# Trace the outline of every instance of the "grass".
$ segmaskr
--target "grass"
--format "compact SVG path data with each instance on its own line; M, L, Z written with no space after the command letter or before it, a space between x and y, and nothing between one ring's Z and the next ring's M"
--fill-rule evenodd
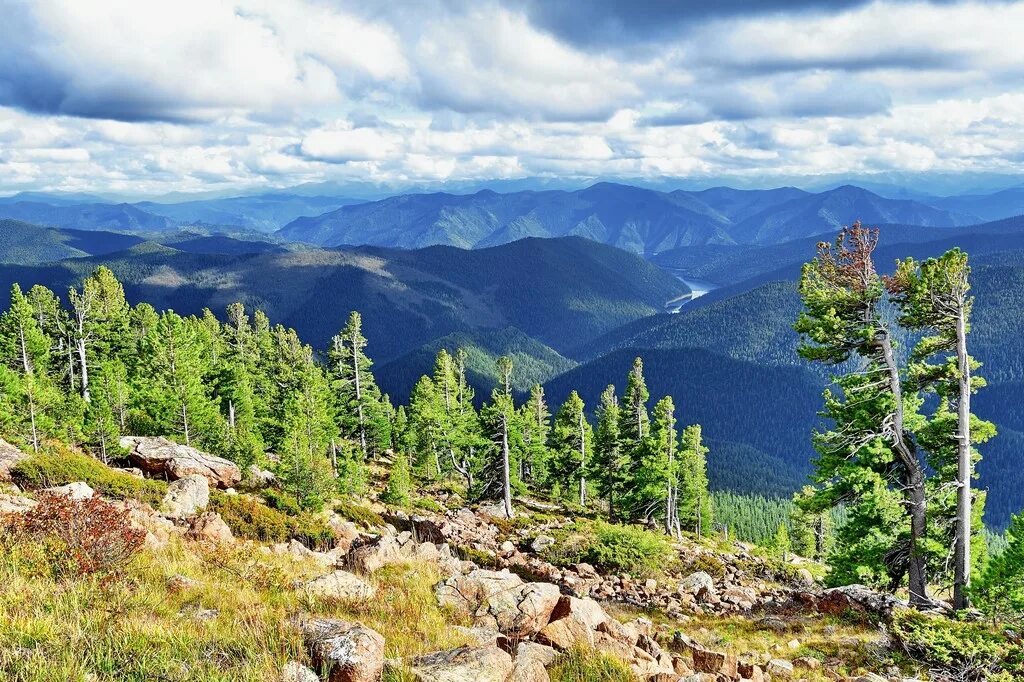
M12 471L12 478L18 485L28 489L38 489L82 481L104 496L121 500L134 499L158 505L166 493L167 485L163 481L139 478L126 473L111 469L98 460L83 454L47 449L17 464Z
M556 660L549 672L551 682L637 682L637 678L625 664L606 654L585 648L575 648L562 653Z
M211 682L276 680L288 660L306 661L301 638L289 619L302 612L361 621L387 638L386 656L410 656L467 643L452 626L453 617L438 606L432 588L441 577L432 566L410 564L387 567L370 578L378 589L378 597L366 605L339 604L310 598L294 586L325 571L322 567L283 556L267 555L247 543L219 549L202 549L198 544L173 539L163 551L141 553L122 577L104 582L92 578L56 583L16 551L3 551L0 562L0 679L13 682L124 681L162 680ZM174 593L167 588L168 577L180 574L196 580L196 585Z

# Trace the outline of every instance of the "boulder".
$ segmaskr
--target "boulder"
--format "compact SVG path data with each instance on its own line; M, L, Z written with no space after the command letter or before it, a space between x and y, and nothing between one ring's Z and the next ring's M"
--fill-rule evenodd
M277 483L275 473L261 468L255 464L250 464L246 469L240 483L240 487L246 490L253 491L257 491L274 486Z
M551 615L550 620L554 621L571 616L583 622L588 628L595 630L603 623L608 621L609 617L599 603L589 598L580 598L569 596L562 596Z
M689 595L693 597L699 602L703 602L708 601L708 598L715 594L715 588L713 579L709 574L703 571L696 571L685 578L679 583L678 590L681 595Z
M319 676L313 671L307 667L299 663L293 661L288 663L283 668L279 680L282 682L319 682Z
M353 547L348 553L348 565L355 571L366 574L372 573L388 565L410 561L416 561L443 564L453 558L447 545L438 546L427 542L417 543L410 531L404 531L396 535L385 534L369 542Z
M21 461L28 458L28 455L0 438L0 481L11 481L11 470Z
M193 474L201 475L207 478L210 484L224 489L233 487L241 481L241 472L235 464L225 459L204 453L194 448L174 442L162 437L149 437L127 436L120 439L120 446L129 451L128 457L131 462L148 474L162 476L175 480Z
M0 514L21 513L27 511L37 505L36 501L23 496L3 493L0 493Z
M789 661L784 659L772 659L766 664L765 671L773 678L789 678L793 676L794 672L793 664Z
M524 641L519 643L516 649L515 658L517 662L526 659L531 659L539 661L545 668L553 664L558 655L557 651L551 647L537 643L528 641Z
M303 587L308 594L327 599L351 602L357 602L366 601L373 598L377 588L351 573L342 570L338 570L305 583Z
M907 607L907 603L892 595L875 591L863 585L856 584L827 589L818 600L817 607L820 612L833 615L839 615L849 612L867 614L886 620L891 619L894 610Z
M344 519L339 514L332 514L328 521L329 525L337 537L335 548L343 553L347 553L351 548L356 539L360 537L360 533L356 524L351 521Z
M539 631L536 636L536 641L550 646L558 650L563 651L578 647L593 648L595 644L595 630L591 629L581 620L572 615L550 622Z
M518 576L506 571L493 571L477 569L465 575L455 575L437 585L435 589L439 602L473 619L475 626L493 628L505 634L515 637L530 637L539 632L549 621L552 613L560 598L560 589L551 583L526 583Z
M551 536L540 534L532 542L530 546L532 551L535 553L539 553L555 544L555 539Z
M217 512L204 512L193 519L187 535L191 539L216 543L230 543L234 541L234 537L230 528Z
M815 584L815 579L812 573L808 569L801 567L796 571L797 581L804 586L811 586Z
M515 669L511 656L497 647L462 647L457 649L427 654L413 659L406 664L416 682L507 682Z
M738 677L738 662L735 654L731 653L714 651L697 645L691 645L694 671L722 675L732 678Z
M310 618L301 623L303 638L317 668L325 674L327 682L377 682L383 672L385 639L379 633L358 623L338 619Z
M170 483L166 494L161 502L160 510L166 517L179 519L189 517L206 508L209 501L209 480L204 476L193 473Z
M93 497L95 492L89 485L80 481L71 483L61 486L48 488L42 491L42 492L71 499L78 501L89 499Z

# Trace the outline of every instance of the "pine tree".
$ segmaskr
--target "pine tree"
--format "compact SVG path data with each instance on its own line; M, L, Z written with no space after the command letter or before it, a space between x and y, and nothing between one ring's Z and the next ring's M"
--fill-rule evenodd
M314 363L311 354L300 371L301 379L290 395L286 403L285 439L278 470L278 477L285 492L290 495L300 509L319 510L327 499L333 487L329 453L335 428L330 411L331 400L326 379L321 368ZM348 476L359 476L355 471L349 471Z
M594 447L594 439L592 427L586 419L584 402L576 391L572 391L557 413L551 435L551 447L552 455L551 464L547 473L547 480L549 487L556 487L565 494L574 495L581 507L586 505L588 493L588 482L587 478Z
M503 355L496 363L502 385L493 391L490 403L484 407L481 417L485 434L490 440L489 452L482 471L480 496L484 498L498 497L502 503L504 515L508 518L513 518L514 512L512 501L513 487L518 485L517 458L522 448L522 434L511 391L512 360Z
M714 507L708 487L706 456L708 449L703 445L701 425L692 425L684 428L681 438L679 453L679 496L676 504L679 523L684 528L691 529L700 537L713 527L714 520Z
M618 513L617 505L625 483L628 461L624 455L621 445L619 428L621 411L613 385L609 385L602 393L597 411L597 430L595 438L595 454L593 461L592 477L597 485L599 495L606 500L609 521L615 521Z
M802 556L823 562L829 554L834 544L832 514L826 510L822 510L814 505L815 490L810 486L804 486L800 492L794 494L790 519L793 529L793 549Z
M780 523L777 528L775 535L773 539L771 548L775 554L779 556L784 561L788 561L792 548L788 529L786 523Z
M129 307L125 299L123 288L112 272L106 266L100 266L83 283L81 292L71 287L67 295L72 308L68 336L77 360L78 379L82 397L87 403L91 400L90 387L90 372L98 362L98 358L110 359L119 358L128 338L129 316Z
M435 385L430 377L424 375L415 384L411 393L407 414L409 422L409 438L412 450L416 455L415 463L418 475L424 478L440 479L442 472L441 460L442 452L448 445L443 429L445 420L443 404Z
M1013 517L1006 535L1008 545L999 555L991 559L977 580L971 587L971 593L981 609L995 620L1011 618L1020 619L1024 611L1024 512Z
M648 499L659 504L660 509L656 510L661 516L666 534L681 536L681 525L678 514L679 500L679 477L681 462L678 453L678 437L674 405L671 397L665 396L655 406L651 429L651 451L653 455L649 471L645 494Z
M403 455L399 455L395 459L388 476L387 485L380 498L382 502L399 506L408 506L410 502L410 492L411 486L410 473L407 458Z
M908 259L900 263L894 276L887 279L886 283L900 311L900 323L906 328L931 334L921 340L912 352L910 374L922 388L936 392L939 398L939 405L929 425L931 439L929 464L942 474L947 468L956 488L956 508L952 531L954 551L954 608L966 609L971 572L971 538L980 535L980 528L972 528L974 495L972 489L976 463L981 457L972 446L996 435L994 426L977 418L971 411L971 397L985 382L973 374L979 365L968 353L967 343L973 299L970 295L968 256L958 249L952 249L939 258L932 258L921 263Z
M551 416L546 403L543 389L538 383L532 387L528 400L521 408L519 419L521 424L524 444L524 453L520 459L519 478L525 484L534 484L546 478L546 473L550 458L548 443L551 428L550 421Z
M387 447L389 439L387 414L381 403L381 395L371 372L372 362L365 352L367 341L362 332L361 316L358 312L352 311L345 326L333 340L329 354L335 386L338 408L337 420L343 436L357 441L365 459L369 455L374 454Z
M833 558L847 564L829 576L834 579L849 569L863 577L871 574L879 583L884 575L892 586L908 576L912 604L927 602L927 535L926 473L911 430L920 401L906 394L890 331L879 310L884 290L871 258L878 239L877 230L863 229L859 223L841 232L835 244L820 243L816 259L804 265L799 290L805 308L795 326L802 339L799 351L803 358L831 365L848 365L848 361L855 358L860 365L835 379L840 392L825 391L825 414L836 426L815 436L817 480L823 486L818 496L822 506L833 505L841 499L850 500L851 518L864 526L851 528L851 543ZM905 519L890 516L894 492L902 496Z

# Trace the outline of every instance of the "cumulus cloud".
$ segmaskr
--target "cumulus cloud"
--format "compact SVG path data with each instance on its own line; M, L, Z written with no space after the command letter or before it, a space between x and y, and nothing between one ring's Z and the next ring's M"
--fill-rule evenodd
M762 179L884 170L1021 173L1024 152L1024 4L991 2L724 0L720 2L596 0L585 5L534 0L427 0L376 5L345 0L181 0L173 6L117 0L14 0L0 23L0 191L67 189L138 194L290 185L325 180L407 185L538 176L625 178L697 177Z

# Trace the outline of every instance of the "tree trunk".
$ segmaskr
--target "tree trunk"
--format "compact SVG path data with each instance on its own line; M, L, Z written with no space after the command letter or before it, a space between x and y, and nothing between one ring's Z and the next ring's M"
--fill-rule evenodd
M79 338L76 343L77 353L79 358L80 370L80 376L81 394L84 401L88 403L90 399L89 383L87 363L86 344L84 338Z
M510 481L510 455L508 433L508 419L507 415L502 415L502 454L503 498L504 510L507 518L513 518L514 514L512 504Z
M586 478L585 474L586 468L586 443L585 418L581 409L579 420L580 438L580 452L581 458L579 488L579 502L581 506L585 506L586 502Z
M904 425L904 408L901 382L898 368L888 333L882 329L879 334L878 344L889 376L889 382L895 405L891 437L894 449L904 469L904 496L911 523L909 546L908 572L910 604L921 605L928 602L925 557L920 550L920 544L926 535L927 523L925 496L925 476L913 444L908 440Z
M972 459L970 425L971 378L970 373L970 359L967 352L967 332L964 305L959 305L956 329L957 340L956 347L959 375L958 420L958 433L957 518L955 534L954 581L954 592L953 605L955 609L966 609L969 605L967 590L970 584L971 561L972 491L971 487L973 463Z
M187 405L183 400L182 404L182 408L183 427L185 439L185 443L188 447L190 444L190 433L188 421L187 409Z

